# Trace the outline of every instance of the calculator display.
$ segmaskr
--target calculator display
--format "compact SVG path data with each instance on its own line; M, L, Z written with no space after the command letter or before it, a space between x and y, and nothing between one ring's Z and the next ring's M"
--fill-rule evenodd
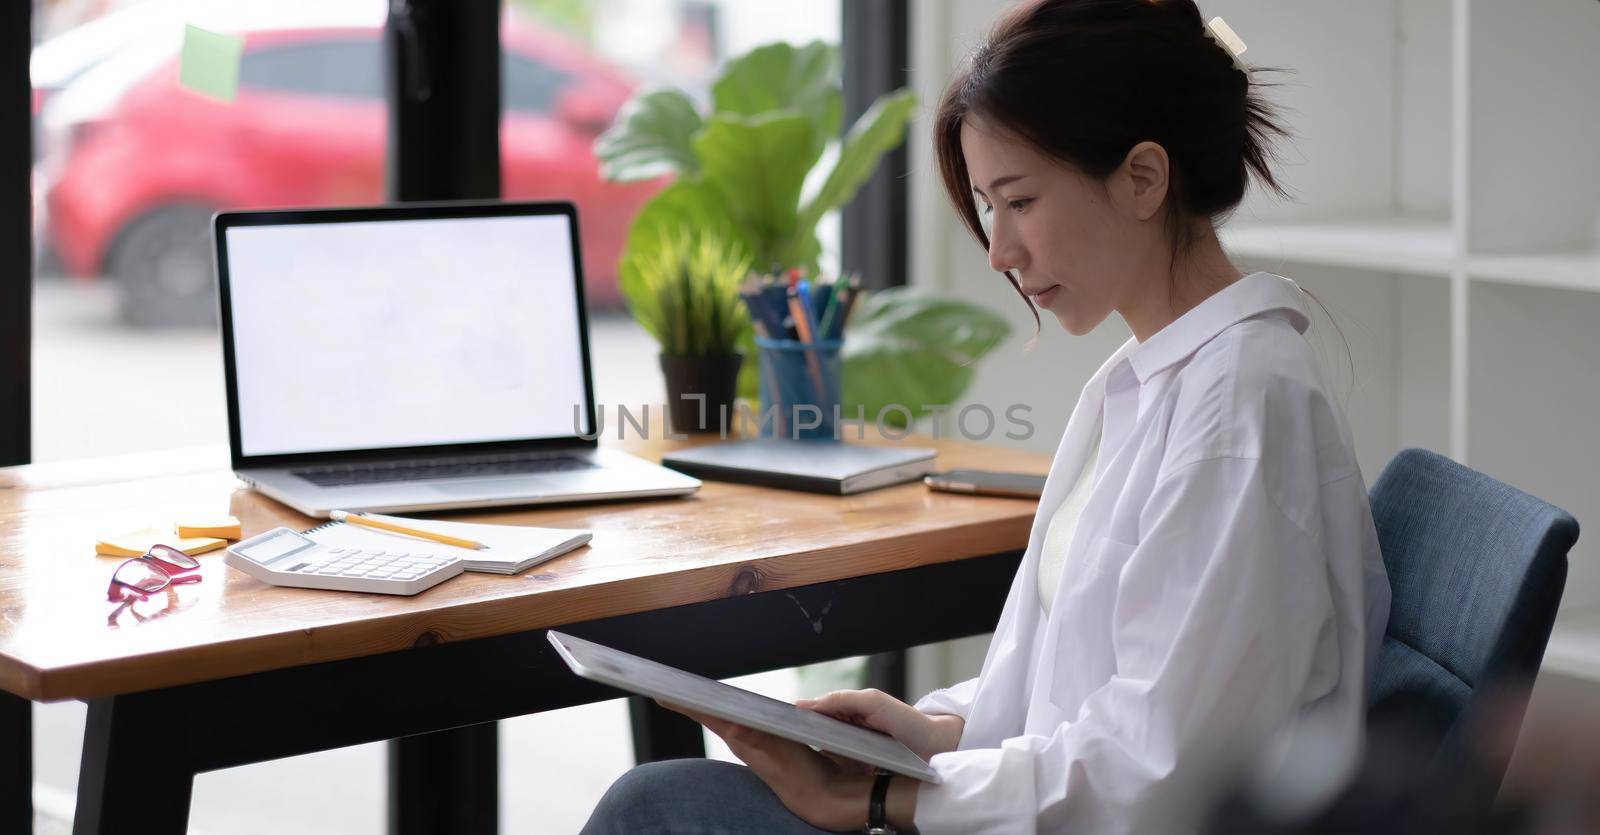
M313 547L317 544L313 540L286 530L278 533L268 535L243 546L237 546L233 549L236 553L262 565L267 565L281 558L308 548Z

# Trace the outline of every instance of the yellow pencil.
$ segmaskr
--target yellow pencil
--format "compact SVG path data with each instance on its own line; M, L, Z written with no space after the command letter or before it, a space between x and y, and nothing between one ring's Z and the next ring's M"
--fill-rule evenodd
M464 548L479 550L487 550L489 546L475 541L403 526L340 510L330 512L330 518L352 524L360 525L416 537Z

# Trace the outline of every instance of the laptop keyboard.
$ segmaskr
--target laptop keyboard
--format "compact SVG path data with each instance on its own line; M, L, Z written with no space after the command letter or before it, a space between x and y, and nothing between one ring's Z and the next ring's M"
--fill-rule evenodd
M432 461L406 461L330 467L293 471L292 474L323 487L509 475L521 475L576 471L597 468L591 461L571 456L542 456L535 457Z

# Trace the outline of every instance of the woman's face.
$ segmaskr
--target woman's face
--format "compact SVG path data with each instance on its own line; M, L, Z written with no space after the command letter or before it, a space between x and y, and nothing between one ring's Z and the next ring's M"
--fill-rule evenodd
M990 238L989 261L995 271L1014 270L1024 293L1040 308L1051 312L1068 332L1078 336L1094 329L1111 313L1143 295L1157 265L1151 254L1163 251L1161 223L1151 220L1165 195L1165 154L1158 147L1159 189L1139 180L1153 173L1135 170L1134 156L1103 182L1043 155L1022 140L967 119L960 138L967 169ZM1151 207L1152 191L1160 192Z

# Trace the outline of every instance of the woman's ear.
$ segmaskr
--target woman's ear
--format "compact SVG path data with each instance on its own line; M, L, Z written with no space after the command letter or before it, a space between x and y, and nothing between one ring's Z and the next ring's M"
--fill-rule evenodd
M1114 186L1112 190L1119 208L1135 220L1145 221L1155 216L1165 201L1169 188L1170 160L1164 148L1155 142L1143 141L1131 148L1123 162L1113 174Z

